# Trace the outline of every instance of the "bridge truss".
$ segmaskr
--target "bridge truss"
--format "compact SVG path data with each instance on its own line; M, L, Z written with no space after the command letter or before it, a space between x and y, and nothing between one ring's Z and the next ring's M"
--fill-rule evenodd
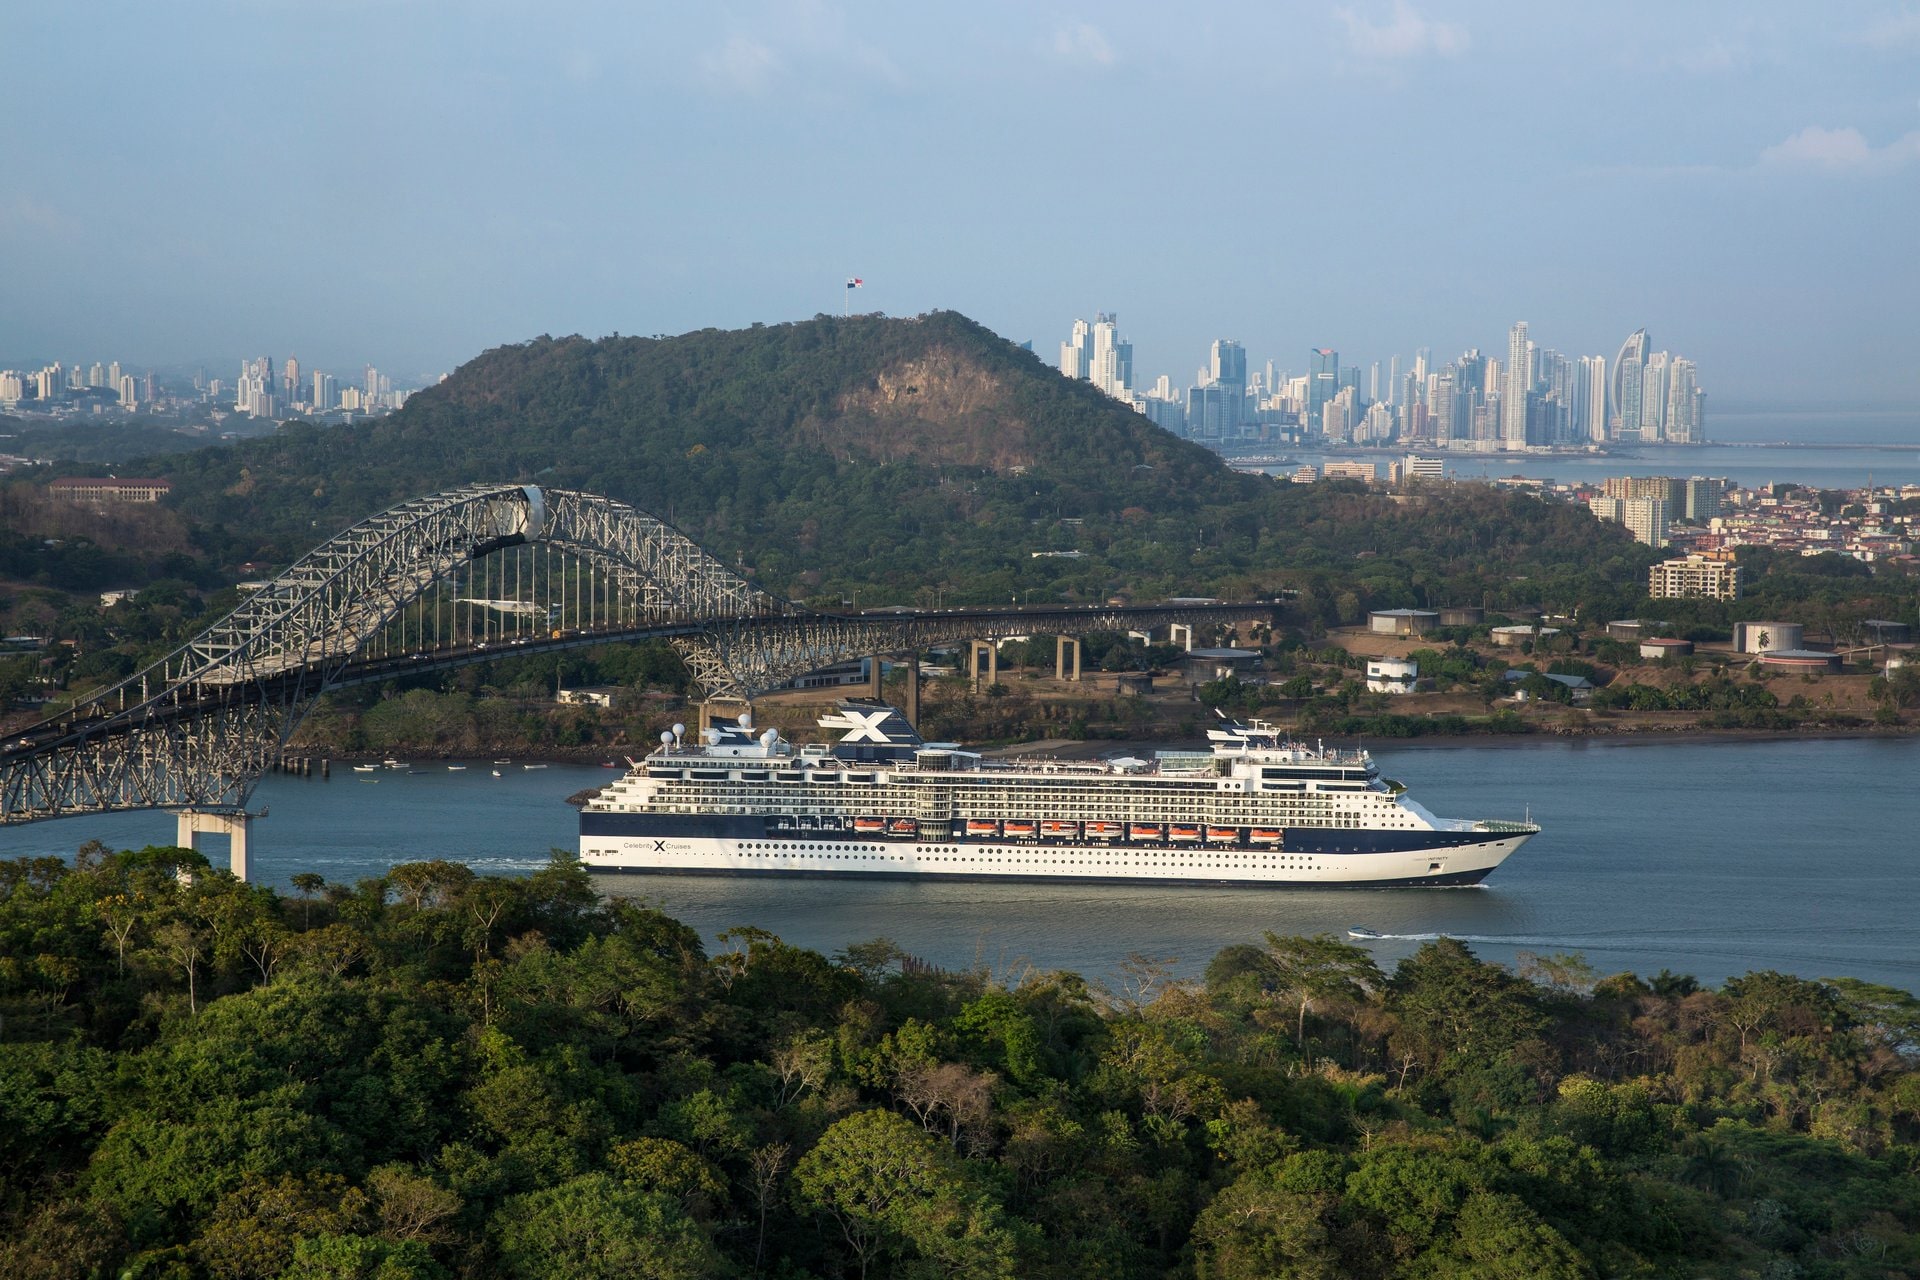
M0 824L106 811L159 808L237 812L325 689L543 651L656 638L673 643L709 697L753 698L810 671L847 659L1026 633L1073 635L1175 623L1218 624L1271 613L1270 608L1203 603L1135 608L1059 608L814 614L757 589L680 533L645 512L596 494L514 485L474 485L406 502L347 529L247 595L236 609L163 659L0 744Z

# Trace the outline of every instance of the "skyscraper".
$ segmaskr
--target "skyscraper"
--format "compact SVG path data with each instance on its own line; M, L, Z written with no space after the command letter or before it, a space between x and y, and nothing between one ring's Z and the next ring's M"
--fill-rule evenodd
M1311 430L1322 424L1322 411L1325 404L1338 390L1338 353L1331 349L1313 349L1309 355L1308 388L1305 425Z
M1125 398L1132 386L1132 344L1120 339L1117 332L1117 316L1113 313L1099 313L1091 331L1091 354L1086 375L1104 392L1117 398Z
M1641 399L1643 372L1648 346L1647 331L1643 328L1628 336L1617 354L1609 386L1608 415L1611 434L1615 439L1629 433L1637 433L1641 417Z
M1642 370L1641 414L1639 428L1640 439L1653 444L1666 438L1666 418L1668 385L1671 359L1670 353L1662 351L1650 354Z
M1692 360L1675 357L1668 367L1666 383L1665 441L1675 444L1695 444L1703 442L1700 419L1700 410L1703 397L1697 386L1697 370Z
M1603 356L1579 357L1575 373L1573 434L1576 440L1594 444L1604 443L1607 438L1607 397L1606 364Z
M1507 364L1501 392L1501 445L1507 449L1520 449L1527 444L1527 413L1531 382L1528 330L1527 322L1515 323L1510 331Z

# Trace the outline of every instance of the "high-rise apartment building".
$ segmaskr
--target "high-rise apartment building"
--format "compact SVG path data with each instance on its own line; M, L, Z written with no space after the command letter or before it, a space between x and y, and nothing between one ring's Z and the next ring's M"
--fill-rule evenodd
M1309 429L1321 425L1324 405L1339 391L1338 380L1339 360L1337 351L1330 349L1312 349L1309 356L1307 396L1305 422Z
M1667 546L1670 540L1667 534L1671 508L1665 498L1630 498L1623 503L1622 521L1637 540L1655 547Z
M1099 313L1091 331L1091 351L1087 376L1104 392L1117 398L1128 398L1132 384L1132 344L1120 338L1117 329L1117 316L1112 313Z
M1671 355L1663 351L1650 354L1643 368L1642 377L1641 415L1639 433L1641 440L1648 443L1657 443L1666 439L1666 411Z
M1698 389L1696 367L1691 360L1676 357L1669 364L1666 380L1665 441L1675 444L1696 444L1704 441L1701 419L1705 394Z
M1641 401L1643 372L1648 346L1647 331L1643 328L1628 336L1616 356L1609 388L1609 417L1610 431L1613 438L1637 435L1641 418Z
M1703 523L1722 514L1725 494L1729 483L1726 479L1694 476L1684 481L1684 516L1685 520Z
M1508 449L1523 448L1527 443L1527 411L1531 385L1528 327L1525 321L1517 323L1510 329L1507 362L1501 390L1501 445Z
M1723 600L1738 600L1743 592L1743 575L1741 567L1729 561L1700 556L1688 556L1662 562L1651 567L1649 573L1649 596L1656 599L1709 598Z
M1576 440L1594 444L1604 443L1607 439L1606 363L1603 355L1578 358L1575 369L1573 408L1573 434Z

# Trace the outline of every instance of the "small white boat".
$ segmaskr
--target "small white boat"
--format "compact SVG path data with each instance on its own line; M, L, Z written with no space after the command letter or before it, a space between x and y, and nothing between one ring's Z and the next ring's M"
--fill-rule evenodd
M501 771L497 768L491 770L492 777L498 778L503 776Z
M406 766L403 762L394 758L387 758L381 762L387 769L398 769Z
M495 759L492 764L499 765L505 765L513 763L510 758L503 758L501 759Z
M1383 936L1375 931L1364 927L1354 926L1346 930L1349 938L1361 940L1378 940Z
M526 770L541 770L550 767L546 764L542 763L536 764L526 764L521 767Z
M371 773L376 771L378 766L371 764L357 764L352 766L353 771L359 773Z
M448 765L447 770L451 772L464 771L469 767L465 765L453 764L455 765Z

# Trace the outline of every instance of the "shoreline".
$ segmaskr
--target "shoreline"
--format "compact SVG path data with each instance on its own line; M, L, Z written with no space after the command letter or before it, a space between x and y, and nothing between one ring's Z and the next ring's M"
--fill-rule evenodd
M1307 735L1343 747L1363 746L1375 751L1427 750L1469 747L1516 749L1540 743L1636 746L1663 744L1702 746L1764 742L1866 739L1904 739L1920 735L1920 726L1765 729L1706 729L1690 726L1567 730L1545 728L1525 733L1477 733L1373 738L1349 735ZM624 749L542 748L519 755L517 748L500 748L493 754L458 754L426 749L396 748L384 755L362 753L327 755L318 750L295 748L286 752L286 759L326 760L343 769L359 764L381 765L388 757L414 767L457 765L491 767L500 759L513 766L550 765L626 768L630 746ZM1136 739L1073 739L1041 738L977 748L983 756L997 759L1020 755L1047 755L1074 760L1142 750L1193 750L1194 740L1145 737Z

